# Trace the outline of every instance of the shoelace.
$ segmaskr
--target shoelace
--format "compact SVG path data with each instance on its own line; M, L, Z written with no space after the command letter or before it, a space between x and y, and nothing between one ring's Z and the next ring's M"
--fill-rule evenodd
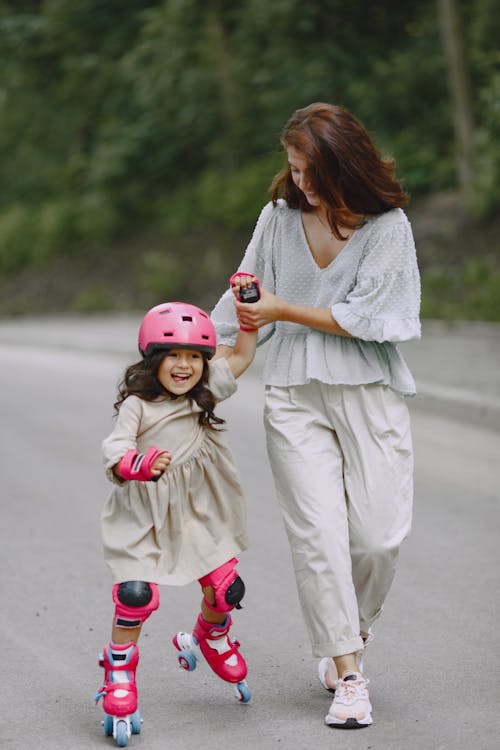
M366 688L369 682L368 679L361 678L356 680L348 680L347 682L343 680L339 680L337 684L336 698L340 700L347 699L345 700L350 700L354 698L366 698L367 696Z

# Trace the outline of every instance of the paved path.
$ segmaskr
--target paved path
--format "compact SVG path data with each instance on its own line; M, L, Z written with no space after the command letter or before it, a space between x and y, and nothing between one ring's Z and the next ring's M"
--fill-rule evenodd
M436 321L424 321L422 339L401 344L401 349L414 375L419 394L409 402L411 408L458 419L477 425L500 431L500 324L475 322L447 323ZM94 351L103 351L134 355L136 351L136 332L141 318L140 314L104 315L27 318L0 319L0 344L17 343ZM252 369L259 368L263 354L261 350ZM96 337L96 326L100 332Z
M413 400L413 406L433 413L456 418L500 431L500 324L467 322L452 324L424 321L422 339L400 345L401 349L415 377L419 393Z
M250 664L253 701L247 706L238 705L205 668L190 675L177 669L170 636L179 627L190 628L199 600L198 586L162 587L162 607L148 623L141 644L140 700L145 719L144 732L129 743L132 750L221 750L281 750L497 750L500 731L497 690L499 663L493 640L500 614L498 595L498 534L500 507L497 474L500 434L463 418L462 410L454 421L427 411L427 395L415 400L413 427L416 462L414 531L403 547L398 573L366 661L375 716L374 726L359 733L337 732L322 724L331 698L319 684L299 608L286 538L276 503L265 452L262 422L262 389L252 371L241 378L238 395L221 405L228 422L228 434L246 490L250 544L239 565L247 586L244 611L235 615L236 631ZM16 321L0 324L0 458L2 478L0 533L2 675L0 697L5 719L0 726L1 750L103 750L114 747L99 728L100 711L93 707L91 697L101 680L95 657L108 634L111 609L109 577L105 570L99 536L99 513L109 488L103 474L99 446L102 436L109 433L115 384L124 364L134 355L137 317ZM431 371L437 353L450 346L438 372L461 377L441 387L490 397L496 385L491 346L477 345L474 368L453 367L451 350L467 364L459 340L438 330L425 338L413 369L418 378ZM481 388L475 386L474 373L482 374ZM481 341L477 332L464 343Z

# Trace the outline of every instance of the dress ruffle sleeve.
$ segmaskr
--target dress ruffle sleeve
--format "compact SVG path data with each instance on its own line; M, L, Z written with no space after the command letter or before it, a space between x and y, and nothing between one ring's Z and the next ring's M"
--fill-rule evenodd
M122 485L124 482L117 477L112 470L114 466L118 463L128 450L137 448L137 436L139 432L141 420L141 402L136 396L129 396L122 404L118 413L115 426L113 430L108 437L103 440L102 445L103 459L107 478L115 484Z
M259 280L262 286L269 291L274 292L274 277L272 264L266 256L266 248L272 247L272 242L268 242L269 236L273 229L276 207L270 202L263 209L256 224L251 240L246 250L238 271L254 274ZM231 290L227 290L220 299L210 315L217 334L217 344L222 344L233 347L235 343L239 328L234 306L234 298ZM274 331L274 323L259 328L257 346L261 345L271 337Z
M221 358L210 364L209 375L209 386L217 402L219 402L226 399L235 393L237 389L237 382L226 359Z
M365 254L360 263L355 284L344 300L331 305L332 317L347 331L354 337L367 341L381 342L398 342L420 337L421 332L419 316L420 300L420 281L413 238L408 220L402 215L402 219L395 224L382 226L378 235L366 250Z

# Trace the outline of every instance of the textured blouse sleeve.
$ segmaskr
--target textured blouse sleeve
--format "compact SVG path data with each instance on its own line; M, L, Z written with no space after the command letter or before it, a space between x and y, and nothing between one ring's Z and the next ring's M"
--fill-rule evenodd
M129 396L122 404L118 413L115 426L113 430L108 437L103 440L102 445L103 459L107 478L114 483L120 485L124 482L117 478L112 469L121 459L128 450L137 447L137 436L139 432L142 411L140 399L134 396Z
M396 221L388 221L388 216L374 232L368 240L366 249L359 266L355 285L347 295L345 301L335 304L331 308L332 315L339 325L356 338L368 341L383 342L387 341L398 342L420 337L420 282L414 242L409 221L402 212Z
M247 248L241 263L237 270L253 274L257 276L262 286L269 291L274 292L274 276L272 266L272 230L269 223L275 209L272 203L268 203L263 209L256 224L251 240ZM227 290L222 296L211 313L211 319L215 327L217 335L217 343L234 346L239 328L234 306L234 298L231 290ZM274 324L269 324L259 329L257 346L267 341L274 331Z

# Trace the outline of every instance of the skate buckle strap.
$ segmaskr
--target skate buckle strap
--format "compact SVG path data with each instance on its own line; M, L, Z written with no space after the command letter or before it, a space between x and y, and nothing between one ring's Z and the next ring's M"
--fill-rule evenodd
M129 671L133 672L135 668L130 666L130 662L122 661L124 662L117 661L116 663L106 662L107 665L110 672L121 671ZM99 666L105 668L105 662L104 658L99 660Z
M227 635L229 631L229 627L227 624L223 626L216 626L210 629L206 637L210 639L216 640L220 639Z
M108 691L106 690L106 686L104 686L95 694L94 699L96 705L97 705L100 699L104 698Z
M211 640L221 640L221 638L212 638L210 634L205 641L214 653L211 657L214 661L219 662L225 662L234 655L238 655L238 650L240 646L240 642L235 639L231 639L226 636L226 642L228 646L228 649L222 652L218 652L217 649L211 646L210 643Z
M133 672L134 670L135 669L130 667L130 664L124 663L117 663L116 665L114 664L109 666L108 668L110 672L123 671L129 671Z
M108 693L117 691L118 690L126 691L127 693L131 693L130 682L123 683L109 683L108 685L104 685L94 696L94 700L97 706L99 700L105 697Z

